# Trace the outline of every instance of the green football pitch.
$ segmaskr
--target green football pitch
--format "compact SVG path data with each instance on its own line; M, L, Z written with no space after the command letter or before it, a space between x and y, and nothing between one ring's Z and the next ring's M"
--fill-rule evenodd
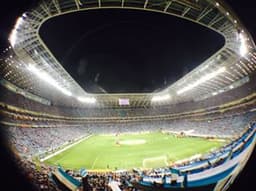
M168 166L173 162L193 156L206 153L221 146L226 143L218 140L208 140L204 138L192 137L177 137L173 135L159 132L152 132L154 133L130 134L122 134L117 136L113 135L94 135L88 138L44 162L48 164L53 165L60 165L65 168L76 169L85 168L89 170L113 170L139 168L152 168Z

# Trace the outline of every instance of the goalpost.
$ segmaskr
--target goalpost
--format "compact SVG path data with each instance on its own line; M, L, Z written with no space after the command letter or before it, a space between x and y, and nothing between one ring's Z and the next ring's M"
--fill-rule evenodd
M165 155L157 157L145 158L142 162L143 169L144 168L149 168L164 167L169 165L168 161L168 157Z

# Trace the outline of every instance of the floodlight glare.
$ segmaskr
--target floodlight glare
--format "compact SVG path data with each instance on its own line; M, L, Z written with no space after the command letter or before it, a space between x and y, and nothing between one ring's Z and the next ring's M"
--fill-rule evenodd
M96 102L96 99L93 97L77 97L77 100L84 103L91 103L92 104Z
M16 43L17 39L17 31L14 29L13 29L10 36L9 37L9 41L12 47L14 47Z
M239 35L240 43L240 54L243 58L248 52L247 43L246 44L246 39L243 34L240 33Z
M30 64L27 67L28 70L33 73L42 80L53 86L59 90L64 94L68 96L72 96L72 93L66 89L60 86L56 80L52 78L49 74L44 71L37 69L34 65Z
M224 67L222 67L217 70L200 78L200 79L189 85L177 91L177 94L180 95L196 87L197 86L201 85L203 83L212 79L218 75L226 71L226 68Z
M12 47L14 47L17 41L17 35L18 35L17 31L19 28L23 23L23 18L21 17L19 17L16 22L15 26L11 33L9 37L9 41Z
M152 98L151 100L152 102L165 101L169 99L170 99L170 95L168 94L164 94L166 95L157 95L153 97Z

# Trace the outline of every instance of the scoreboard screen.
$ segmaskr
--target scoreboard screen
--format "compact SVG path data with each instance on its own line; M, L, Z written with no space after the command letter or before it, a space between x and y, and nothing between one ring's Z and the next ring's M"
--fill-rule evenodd
M119 98L119 104L120 106L125 105L129 105L129 99Z

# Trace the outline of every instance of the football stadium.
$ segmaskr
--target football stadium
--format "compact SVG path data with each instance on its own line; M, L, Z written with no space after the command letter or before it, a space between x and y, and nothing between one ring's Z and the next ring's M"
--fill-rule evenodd
M42 0L21 15L9 35L9 47L2 52L0 58L0 89L2 95L0 99L1 130L6 138L6 142L21 173L31 184L31 190L118 191L168 190L175 191L226 191L244 168L254 149L256 141L256 47L252 37L231 7L223 1L207 0ZM104 54L96 54L92 45L94 36L89 34L97 33L98 29L87 33L82 38L88 45L84 47L78 43L69 50L70 59L60 59L53 47L66 47L65 41L73 41L68 29L65 37L60 33L71 15L75 18L72 26L80 25L79 17L85 16L88 22L85 27L94 27L103 19L118 22L118 30L110 24L103 25L113 35L99 33L98 40L107 39L106 43L96 45L106 52L116 51L113 57L119 62L122 55L128 55L127 63L132 62L130 49L122 49L120 44L138 41L146 36L148 23L143 25L145 32L129 30L134 26L125 20L136 18L138 23L142 21L152 23L156 26L164 27L157 18L163 18L163 22L172 19L185 22L186 32L193 29L192 24L201 27L200 35L210 40L206 33L222 42L212 48L211 53L187 71L170 80L164 80L164 85L148 88L110 90L88 82L89 85L83 85L70 69L78 56L77 49L88 50L90 58L95 65L99 62L106 64L111 57L98 58ZM124 70L123 75L133 76L136 84L135 69L129 70L129 66L120 64L120 70L109 67L112 72ZM143 49L148 55L145 61L150 69L150 62L155 62L148 43ZM134 38L120 39L117 34L127 31ZM168 34L160 30L159 39L166 39ZM139 75L148 75L151 80L150 72L138 70ZM98 72L93 82L98 82L101 77ZM110 44L117 42L118 47L112 50ZM117 83L116 78L109 78L110 84ZM91 75L80 73L80 78L86 78ZM85 70L86 65L81 65L78 73ZM50 34L55 29L55 36L49 38ZM184 52L179 57L187 57ZM53 40L60 38L58 43ZM158 62L164 61L158 58Z

